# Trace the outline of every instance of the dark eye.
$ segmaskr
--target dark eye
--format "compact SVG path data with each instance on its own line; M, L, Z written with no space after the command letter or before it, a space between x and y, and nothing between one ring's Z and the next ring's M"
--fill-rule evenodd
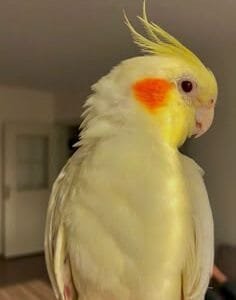
M187 93L191 92L193 88L193 84L192 82L188 80L185 80L181 82L181 87L184 92Z

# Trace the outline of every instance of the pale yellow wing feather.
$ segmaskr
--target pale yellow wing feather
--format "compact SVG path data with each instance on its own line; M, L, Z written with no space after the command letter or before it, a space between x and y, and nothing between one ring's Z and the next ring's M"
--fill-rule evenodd
M61 172L53 186L52 192L49 203L46 223L45 238L45 255L48 272L56 297L61 300L67 300L76 299L76 291L74 287L70 264L70 260L67 248L67 244L65 232L65 227L63 221L63 211L67 197L70 192L71 186L71 177L74 172L75 165L69 161ZM69 289L70 297L66 296L65 288Z
M205 295L204 295L208 285L213 267L214 252L213 245L213 221L206 188L202 177L204 173L202 169L191 159L185 156L182 156L182 160L184 168L185 175L187 179L189 193L192 206L193 230L192 241L189 245L189 250L183 275L184 283L184 289L185 299L198 300L203 300Z

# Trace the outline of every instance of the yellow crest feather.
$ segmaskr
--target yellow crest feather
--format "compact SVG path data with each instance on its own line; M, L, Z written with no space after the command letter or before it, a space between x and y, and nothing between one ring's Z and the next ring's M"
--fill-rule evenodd
M138 16L138 17L147 33L147 37L144 36L137 32L132 25L124 12L125 22L129 29L133 37L134 41L142 50L142 51L146 52L150 54L166 56L168 55L175 56L181 56L186 60L194 62L202 65L202 63L197 56L193 53L186 47L182 44L179 41L153 22L149 22L148 17L147 19L145 0L143 3L143 17Z

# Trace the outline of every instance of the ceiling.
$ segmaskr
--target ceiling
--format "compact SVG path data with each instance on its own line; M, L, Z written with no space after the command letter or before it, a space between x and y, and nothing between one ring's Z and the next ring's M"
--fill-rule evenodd
M90 85L121 60L139 54L138 50L132 43L129 33L123 21L123 7L135 25L137 21L135 16L141 13L142 0L33 0L10 0L1 2L0 19L0 84L19 85L50 90L87 90ZM235 39L236 33L235 18L236 0L226 0L222 1L214 0L147 0L147 8L150 18L167 29L187 45L201 55L205 59L212 59L211 54L222 49L222 44L236 53Z

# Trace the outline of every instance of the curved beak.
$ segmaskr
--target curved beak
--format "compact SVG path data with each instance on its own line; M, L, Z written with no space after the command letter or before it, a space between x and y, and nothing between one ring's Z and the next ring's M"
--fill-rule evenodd
M195 126L194 130L193 135L195 135L195 138L197 138L204 134L210 127L213 121L214 117L214 105L204 105L197 107L196 111L195 120Z

